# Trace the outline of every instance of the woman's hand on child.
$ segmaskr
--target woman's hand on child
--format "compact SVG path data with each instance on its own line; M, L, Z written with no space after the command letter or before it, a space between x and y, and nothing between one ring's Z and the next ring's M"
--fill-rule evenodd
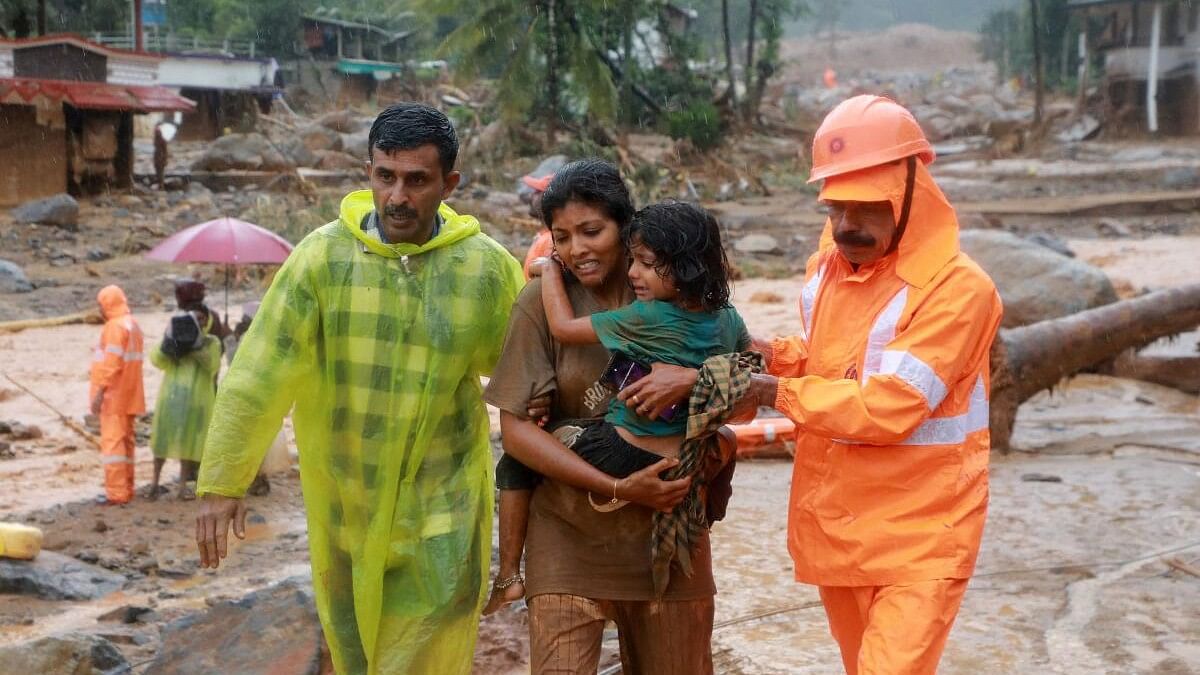
M617 481L617 497L663 512L671 512L684 498L689 491L691 477L668 481L660 478L659 474L677 465L679 459L665 458L656 463Z
M528 419L534 422L540 427L544 427L550 420L550 411L553 400L553 392L530 399L527 405L527 411Z
M662 363L654 363L649 374L628 385L617 394L618 398L624 402L641 417L652 420L658 418L664 410L681 401L686 401L689 397L699 374L696 369Z

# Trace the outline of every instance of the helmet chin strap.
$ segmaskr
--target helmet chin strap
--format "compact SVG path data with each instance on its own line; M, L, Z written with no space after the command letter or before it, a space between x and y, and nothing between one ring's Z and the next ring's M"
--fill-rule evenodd
M904 197L900 215L890 246L884 255L888 255L897 250L902 236L906 228L910 214L915 183L915 165L918 158L910 155L906 160L906 173Z

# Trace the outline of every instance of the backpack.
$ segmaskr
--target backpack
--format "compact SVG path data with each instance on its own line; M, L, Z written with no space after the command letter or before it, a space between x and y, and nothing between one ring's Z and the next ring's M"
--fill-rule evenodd
M172 317L161 345L162 352L172 358L179 358L199 348L202 343L203 334L195 317L189 313L182 313Z

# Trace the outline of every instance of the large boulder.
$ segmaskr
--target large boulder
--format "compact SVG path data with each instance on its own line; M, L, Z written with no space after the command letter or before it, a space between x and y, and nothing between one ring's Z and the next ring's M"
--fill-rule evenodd
M31 595L50 600L91 600L100 598L120 589L127 582L124 576L55 552L42 550L35 560L13 560L0 558L0 593Z
M56 225L71 230L77 229L79 209L78 202L68 194L62 193L45 198L26 202L11 210L11 214L18 223L36 223Z
M1112 283L1103 271L1078 259L1068 257L1039 243L1023 239L1009 232L996 230L965 230L960 232L961 248L990 275L996 285L1004 304L1003 327L1014 327L1069 315L1091 308L1115 302L1118 298Z
M0 259L0 293L23 293L33 291L33 286L29 281L21 267L12 262Z
M365 171L365 158L359 158L339 151L325 150L314 152L317 159L314 168L331 171Z
M120 651L109 641L98 636L71 633L59 636L55 636L0 646L0 671L15 674L19 673L55 675L105 675L111 673L128 672L130 665Z
M292 137L278 144L279 149L292 164L298 167L315 167L319 160L316 154L305 144L303 140L297 137Z
M191 168L196 171L223 171L234 170L279 171L291 169L295 166L261 134L251 133L247 134L231 134L217 139L207 147L203 155L192 164Z
M371 127L371 120L355 113L347 109L342 110L336 110L325 114L316 120L315 124L340 133L352 133Z
M280 673L315 674L320 671L323 637L307 578L296 577L250 594L239 600L220 603L208 610L176 620L163 629L161 648L145 675L192 675L202 673L237 673L241 675L264 675Z

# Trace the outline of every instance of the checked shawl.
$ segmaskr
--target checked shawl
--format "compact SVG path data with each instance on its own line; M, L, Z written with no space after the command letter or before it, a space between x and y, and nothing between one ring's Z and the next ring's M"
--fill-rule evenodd
M680 451L678 464L667 472L666 481L692 476L692 481L688 494L671 513L656 512L654 516L651 547L653 583L656 597L662 597L668 585L671 565L675 559L686 576L692 576L691 547L707 526L705 503L700 494L707 480L699 471L709 454L720 452L716 432L732 412L738 400L744 396L750 387L752 374L762 372L766 366L763 356L757 352L743 352L710 357L702 365L688 404L689 414L685 440Z

